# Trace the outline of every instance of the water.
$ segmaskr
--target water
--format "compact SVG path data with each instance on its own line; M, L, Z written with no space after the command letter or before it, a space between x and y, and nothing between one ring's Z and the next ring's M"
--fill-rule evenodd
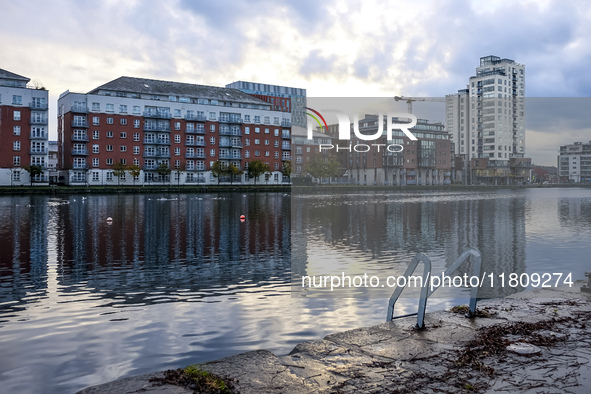
M354 193L335 195L291 196L280 193L167 195L129 195L49 197L42 196L0 197L0 391L25 393L68 392L121 377L177 367L261 348L285 355L300 341L320 338L329 333L383 322L391 289L354 288L352 293L329 293L315 289L292 293L291 277L345 271L351 275L365 272L381 276L402 272L416 251L426 252L433 260L434 271L441 272L469 245L481 249L489 270L523 273L567 271L577 280L590 268L591 189L506 190L475 193L456 192ZM467 296L464 290L442 292L432 307L443 307ZM522 287L503 289L503 295L519 291ZM243 224L238 218L242 213L248 218Z

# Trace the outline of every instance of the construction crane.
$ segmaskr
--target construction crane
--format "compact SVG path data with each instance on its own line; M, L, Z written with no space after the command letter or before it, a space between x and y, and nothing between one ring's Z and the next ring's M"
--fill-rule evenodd
M443 97L436 98L417 97L413 97L395 96L394 99L396 101L406 101L408 106L408 113L412 114L412 102L416 101L435 102L445 102L445 98Z

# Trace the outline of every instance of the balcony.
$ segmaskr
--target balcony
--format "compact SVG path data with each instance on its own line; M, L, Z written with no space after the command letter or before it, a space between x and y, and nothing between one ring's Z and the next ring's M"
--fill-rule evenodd
M155 165L156 164L152 165L143 165L142 169L145 171L153 171L158 169L159 165Z
M82 120L84 121L77 120L79 121L73 121L71 122L71 126L74 128L88 128L89 126L89 124L87 120Z
M153 132L171 132L170 125L164 126L154 125L150 125L146 124L143 129L144 131Z
M47 118L35 118L31 117L29 120L29 124L32 125L47 125L48 123L48 122Z
M283 119L285 120L282 120L281 126L284 127L291 127L291 121L289 120Z
M144 158L170 158L170 152L144 152L143 155Z
M29 150L29 154L34 155L43 155L48 154L48 148L30 148Z
M71 152L71 153L74 157L75 155L88 156L89 152L88 149L73 149Z
M48 110L48 104L44 103L32 102L30 103L29 104L29 108L32 110L40 111L44 111Z
M195 134L199 134L204 135L206 134L204 128L191 128L187 127L186 129L186 133Z
M230 144L232 148L243 148L243 146L242 142L238 141L232 141L234 142L230 142L232 143Z
M220 153L219 155L219 159L226 160L239 160L242 158L240 154L226 154Z
M38 140L47 140L48 138L48 137L47 133L39 133L31 132L29 138L29 139Z
M170 112L152 111L144 111L143 113L143 117L146 118L165 119L171 119L172 117L171 113Z
M76 113L84 113L84 114L88 113L88 107L84 106L71 106L71 112Z
M242 136L242 134L240 130L236 131L230 130L220 130L219 135L237 136Z
M205 122L206 120L206 119L205 115L187 115L189 114L185 115L185 120L188 121L192 121Z
M289 133L282 133L282 139L291 139L291 138Z
M144 139L143 143L146 145L171 145L171 141L168 139Z
M77 134L72 134L71 139L72 141L79 142L88 142L89 140L89 139L88 135L84 134L85 135Z
M220 123L237 124L242 124L243 122L241 118L239 117L221 117L219 120Z
M283 144L285 145L282 145L282 150L291 150L291 146L289 144L287 145Z
M73 163L72 165L72 169L77 170L85 170L89 169L89 165L86 163Z
M185 144L185 146L205 146L205 141L186 141Z
M206 157L205 153L186 153L185 156L186 159L205 159Z

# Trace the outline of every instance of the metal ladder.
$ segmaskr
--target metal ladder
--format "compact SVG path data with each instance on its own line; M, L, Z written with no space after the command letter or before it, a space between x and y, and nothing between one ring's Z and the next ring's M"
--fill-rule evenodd
M411 262L404 274L405 279L405 284L409 284L409 279L416 269L419 263L422 262L424 266L422 279L423 278L419 301L418 312L399 316L393 316L395 305L405 287L397 287L389 300L387 315L387 322L404 317L413 316L417 316L416 328L420 329L424 328L424 318L426 309L427 299L440 287L442 283L430 290L429 289L429 279L431 276L431 261L428 256L422 253L417 253ZM477 248L469 248L461 254L455 262L445 270L442 276L450 276L461 265L473 257L472 275L480 278L481 260L481 254ZM471 289L468 317L474 316L476 311L477 297L479 287L474 285Z

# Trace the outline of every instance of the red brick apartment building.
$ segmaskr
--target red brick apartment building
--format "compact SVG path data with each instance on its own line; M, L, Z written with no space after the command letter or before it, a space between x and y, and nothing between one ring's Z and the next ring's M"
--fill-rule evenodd
M245 172L250 161L257 160L269 164L272 174L267 181L263 175L257 182L281 183L283 162L291 159L291 115L288 111L275 110L271 104L235 89L130 77L121 77L85 93L63 92L58 101L58 166L61 170L61 182L68 184L104 185L166 183L181 184L217 184L219 180L212 175L211 168L216 161L226 164L233 164ZM141 173L135 180L128 171L119 179L113 172L116 163L140 167ZM173 171L169 175L161 176L156 169L163 163ZM236 182L254 183L245 173Z
M35 176L33 180L35 185L48 184L48 174L47 170L48 154L48 91L43 88L28 88L27 84L31 79L0 69L0 137L3 141L0 145L0 185L17 185L30 184L31 180L28 172L23 168L33 165L38 165L43 169L43 173Z

